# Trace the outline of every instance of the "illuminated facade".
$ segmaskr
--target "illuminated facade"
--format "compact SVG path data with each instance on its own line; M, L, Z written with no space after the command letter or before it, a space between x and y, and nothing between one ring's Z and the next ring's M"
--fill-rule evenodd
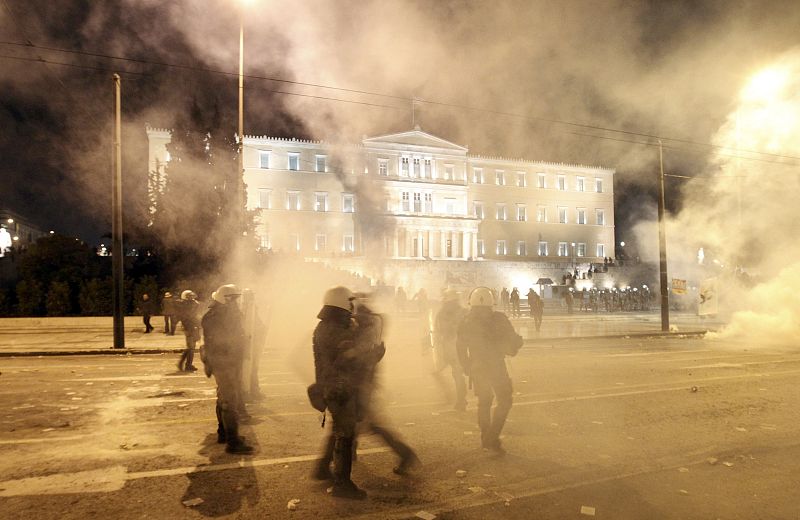
M469 155L468 149L417 129L411 131L363 139L360 144L338 145L317 141L249 136L244 139L244 177L247 188L247 208L259 210L258 233L262 248L280 252L292 252L311 259L334 259L379 258L400 265L416 265L416 261L445 263L452 268L491 263L497 269L508 263L546 269L541 274L550 275L594 263L614 255L613 169ZM151 172L167 161L164 145L169 141L169 132L149 128ZM356 268L371 276L366 268Z

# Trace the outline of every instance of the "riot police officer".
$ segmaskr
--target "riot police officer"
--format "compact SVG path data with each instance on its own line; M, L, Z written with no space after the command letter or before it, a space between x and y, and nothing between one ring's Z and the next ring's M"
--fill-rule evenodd
M448 288L443 294L442 306L436 315L434 323L433 338L434 349L437 362L436 367L438 371L445 367L449 366L455 384L456 396L454 407L457 411L465 411L467 406L466 397L466 383L462 367L459 362L456 350L456 339L458 326L465 315L467 311L460 305L458 292Z
M178 365L178 371L194 372L198 369L193 365L194 353L197 341L200 339L200 325L199 321L200 305L197 301L197 296L192 290L183 290L180 301L177 305L177 315L183 326L185 337L186 347L180 358Z
M522 338L517 334L505 314L493 310L493 294L488 288L478 287L471 292L469 299L470 309L458 328L456 343L459 359L465 372L472 380L478 400L478 424L481 431L481 439L482 447L500 454L504 452L499 438L512 404L512 384L505 362L505 355L515 355L522 344ZM492 403L496 397L497 405L492 415Z
M202 325L205 342L203 353L203 361L207 364L206 373L211 372L214 376L217 383L217 404L216 409L218 421L218 442L226 444L226 452L236 454L251 454L253 450L238 433L239 419L239 409L242 405L241 386L241 372L244 353L245 339L241 313L236 303L242 292L234 285L228 284L220 287L213 295L213 301L208 311L202 318Z
M332 496L356 499L366 499L366 492L357 487L351 479L354 446L356 435L356 426L359 420L358 401L359 390L367 374L364 364L356 346L356 325L352 317L354 295L348 288L339 286L329 289L323 297L323 306L317 316L319 320L313 334L313 347L316 383L321 389L325 405L332 415L333 423L332 443L327 444L326 451L332 449L334 470ZM330 460L329 454L325 453L323 459Z

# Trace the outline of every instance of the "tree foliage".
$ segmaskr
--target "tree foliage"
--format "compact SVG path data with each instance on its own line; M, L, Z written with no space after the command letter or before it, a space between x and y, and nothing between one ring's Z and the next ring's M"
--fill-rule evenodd
M63 281L53 280L51 283L46 296L46 311L48 316L63 316L71 313L70 292L69 284Z

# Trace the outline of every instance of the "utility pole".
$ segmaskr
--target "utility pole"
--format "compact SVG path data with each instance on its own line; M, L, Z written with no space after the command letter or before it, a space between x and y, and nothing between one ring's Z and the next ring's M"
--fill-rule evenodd
M124 348L124 314L123 310L124 296L123 290L124 260L122 216L122 187L121 164L121 82L120 77L117 73L113 74L115 102L114 128L112 162L113 171L112 194L112 272L113 288L112 295L114 348Z
M659 235L660 268L661 318L661 329L665 332L669 332L669 300L667 280L667 260L666 239L665 218L664 220L665 206L664 171L663 166L663 147L662 142L659 138L659 157L660 163L659 186L658 213Z

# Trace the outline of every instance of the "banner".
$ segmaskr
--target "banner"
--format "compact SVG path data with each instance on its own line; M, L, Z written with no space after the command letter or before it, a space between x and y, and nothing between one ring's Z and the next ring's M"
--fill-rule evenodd
M685 295L687 291L687 281L682 279L672 278L672 292L677 295Z
M718 282L718 278L711 278L704 280L701 284L699 293L698 314L701 315L716 315L719 310L719 303Z

